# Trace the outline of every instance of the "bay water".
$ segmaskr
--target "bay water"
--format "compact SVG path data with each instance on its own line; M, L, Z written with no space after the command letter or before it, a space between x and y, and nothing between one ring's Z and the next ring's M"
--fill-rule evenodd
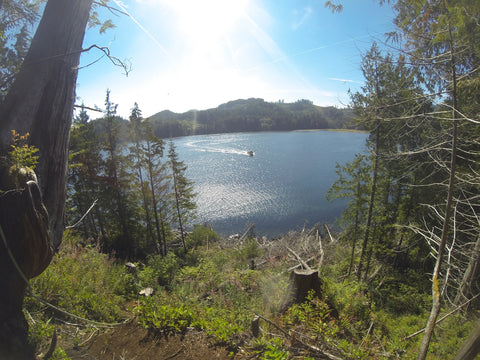
M356 153L364 153L367 134L352 132L318 131L292 131L290 132L267 132L223 134L191 136L174 139L179 157L187 166L186 176L194 183L194 189L197 194L197 219L193 222L210 224L219 234L226 235L244 232L249 224L254 224L256 235L271 237L290 231L312 226L317 223L333 223L341 214L345 208L347 199L330 201L325 198L325 194L336 179L335 167L337 163L344 164L353 160ZM249 150L254 152L253 156L248 155Z

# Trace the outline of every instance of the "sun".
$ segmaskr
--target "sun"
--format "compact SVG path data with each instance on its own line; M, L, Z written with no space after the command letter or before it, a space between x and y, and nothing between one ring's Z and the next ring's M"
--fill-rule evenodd
M178 17L178 26L187 39L194 41L201 40L202 42L209 41L215 41L222 37L226 36L234 30L239 21L247 17L248 0L205 0L201 1L195 0L175 0L168 3L177 13Z

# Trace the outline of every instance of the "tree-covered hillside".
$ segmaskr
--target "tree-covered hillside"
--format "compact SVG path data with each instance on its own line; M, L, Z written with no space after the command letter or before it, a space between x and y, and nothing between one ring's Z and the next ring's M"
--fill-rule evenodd
M268 102L258 98L251 98L246 100L241 99L232 101L221 105L216 108L198 111L193 110L180 114L166 110L158 113L149 118L156 135L163 138L199 134L259 131L280 131L304 129L336 129L345 127L348 123L351 115L351 110L317 106L308 100L299 100L294 103L286 103L282 101L274 103Z

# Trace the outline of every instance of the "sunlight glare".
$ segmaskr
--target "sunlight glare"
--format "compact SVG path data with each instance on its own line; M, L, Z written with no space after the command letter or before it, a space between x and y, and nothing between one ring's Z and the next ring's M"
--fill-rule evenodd
M169 4L178 14L180 19L179 24L180 28L186 35L191 40L201 39L213 41L224 36L233 31L238 22L247 15L248 0L206 0L202 1L194 0L177 0Z

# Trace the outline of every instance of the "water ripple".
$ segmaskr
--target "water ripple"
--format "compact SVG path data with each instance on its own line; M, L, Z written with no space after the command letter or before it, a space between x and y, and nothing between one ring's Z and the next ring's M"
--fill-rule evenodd
M355 153L364 151L366 134L319 131L317 132L297 132L247 133L193 136L175 139L176 147L180 157L188 167L187 175L195 184L195 189L197 193L198 221L211 223L218 232L225 234L241 232L247 222L254 223L258 233L273 236L301 226L306 222L313 224L317 222L332 221L340 215L345 206L345 201L328 202L323 196L336 178L335 167L337 162L341 164L353 160ZM255 157L248 156L247 150L255 150Z

